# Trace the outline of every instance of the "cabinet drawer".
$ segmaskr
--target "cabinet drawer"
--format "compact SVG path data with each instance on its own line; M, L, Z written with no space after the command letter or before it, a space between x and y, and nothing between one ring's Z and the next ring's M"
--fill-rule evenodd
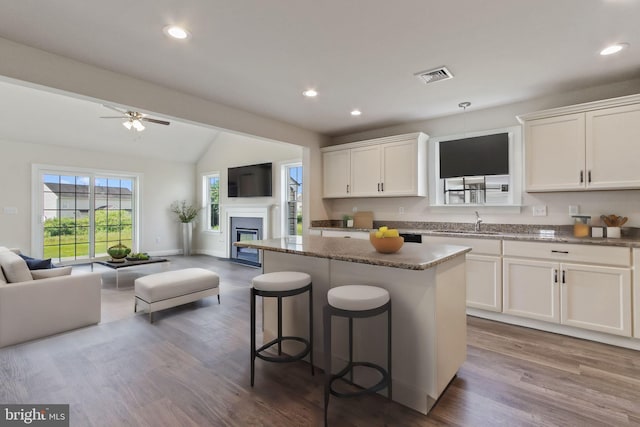
M590 245L554 243L510 241L504 241L503 246L504 256L532 258L551 260L562 262L577 262L629 267L631 264L631 248Z
M330 230L322 230L322 237L342 237L362 239L369 239L369 233L362 231L352 231Z
M502 244L501 240L485 239L463 238L443 236L437 236L423 235L423 243L441 243L454 245L472 247L472 254L497 255L501 255L501 248Z

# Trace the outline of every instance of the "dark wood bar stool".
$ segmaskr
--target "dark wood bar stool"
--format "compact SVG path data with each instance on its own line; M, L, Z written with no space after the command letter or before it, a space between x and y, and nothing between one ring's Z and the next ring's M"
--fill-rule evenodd
M251 386L254 387L255 361L256 357L269 362L282 363L297 361L309 355L312 376L314 375L313 354L313 304L311 275L301 272L284 271L263 274L253 278L251 292ZM304 293L309 292L309 334L308 338L292 336L282 336L282 298L288 297ZM277 337L256 349L256 296L277 298ZM298 341L305 345L305 349L294 355L282 355L282 342L287 340ZM277 356L268 355L262 352L277 344Z
M387 398L392 399L391 359L392 349L391 324L391 303L388 291L380 287L357 285L348 285L331 288L327 295L329 304L324 307L323 317L324 329L324 365L326 377L324 391L324 408L325 426L328 426L328 409L330 394L339 397L351 397L375 393L387 387ZM353 362L353 319L370 317L378 315L387 311L388 324L387 329L387 370L380 366L366 361ZM349 319L349 360L346 366L336 374L332 374L331 327L332 316L344 317ZM380 373L381 377L379 382L370 387L351 392L338 392L333 387L333 383L339 379L353 385L353 369L356 365L373 369ZM349 373L349 380L344 378Z

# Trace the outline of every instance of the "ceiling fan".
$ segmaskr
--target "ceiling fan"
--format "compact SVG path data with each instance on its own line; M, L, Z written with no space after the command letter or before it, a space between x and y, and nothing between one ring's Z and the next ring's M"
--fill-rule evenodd
M103 104L103 106L112 110L116 111L122 115L118 116L105 116L99 117L108 119L115 118L123 120L122 124L129 130L133 129L139 132L144 130L145 128L142 122L144 121L164 125L168 125L171 123L169 121L161 120L148 117L144 114L139 112L128 110L123 110L109 105Z

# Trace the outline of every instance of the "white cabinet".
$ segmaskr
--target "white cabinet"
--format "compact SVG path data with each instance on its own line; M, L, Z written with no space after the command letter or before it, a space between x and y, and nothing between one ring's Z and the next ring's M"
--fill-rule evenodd
M358 197L426 196L426 141L428 136L422 133L417 133L377 139L323 148L323 165L324 189L323 194L325 198Z
M558 269L558 264L553 262L534 260L525 260L504 258L503 263L504 268L503 279L503 313L540 320L558 323L560 319L559 288L557 283Z
M322 230L322 237L338 237L349 238L364 239L368 240L370 236L368 232L358 231L331 230Z
M631 317L631 254L629 248L530 242L505 241L503 249L504 253L503 266L503 313L630 337L632 332Z
M585 130L584 126L585 120L584 113L534 120L525 123L525 133L526 187L527 191L578 190L584 188L585 148Z
M350 190L350 150L341 150L339 151L329 151L323 153L323 181L324 185L323 190L324 197L348 197Z
M517 117L524 124L525 144L525 162L526 190L531 192L544 191L586 190L640 188L640 172L636 160L640 154L640 95L630 96L544 111L529 114Z
M466 303L468 307L497 312L502 312L502 269L501 240L475 239L435 236L423 236L423 243L441 243L471 247L472 251L466 255Z
M586 112L586 153L587 187L592 189L633 188L640 188L640 168L638 168L638 160L640 156L640 104L632 105Z

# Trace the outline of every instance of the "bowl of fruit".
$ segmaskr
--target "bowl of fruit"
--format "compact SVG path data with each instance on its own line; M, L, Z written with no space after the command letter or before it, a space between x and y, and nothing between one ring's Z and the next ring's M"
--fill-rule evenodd
M370 241L378 253L391 254L396 252L403 246L404 238L400 237L397 229L390 229L386 226L382 226L376 231L370 233Z

